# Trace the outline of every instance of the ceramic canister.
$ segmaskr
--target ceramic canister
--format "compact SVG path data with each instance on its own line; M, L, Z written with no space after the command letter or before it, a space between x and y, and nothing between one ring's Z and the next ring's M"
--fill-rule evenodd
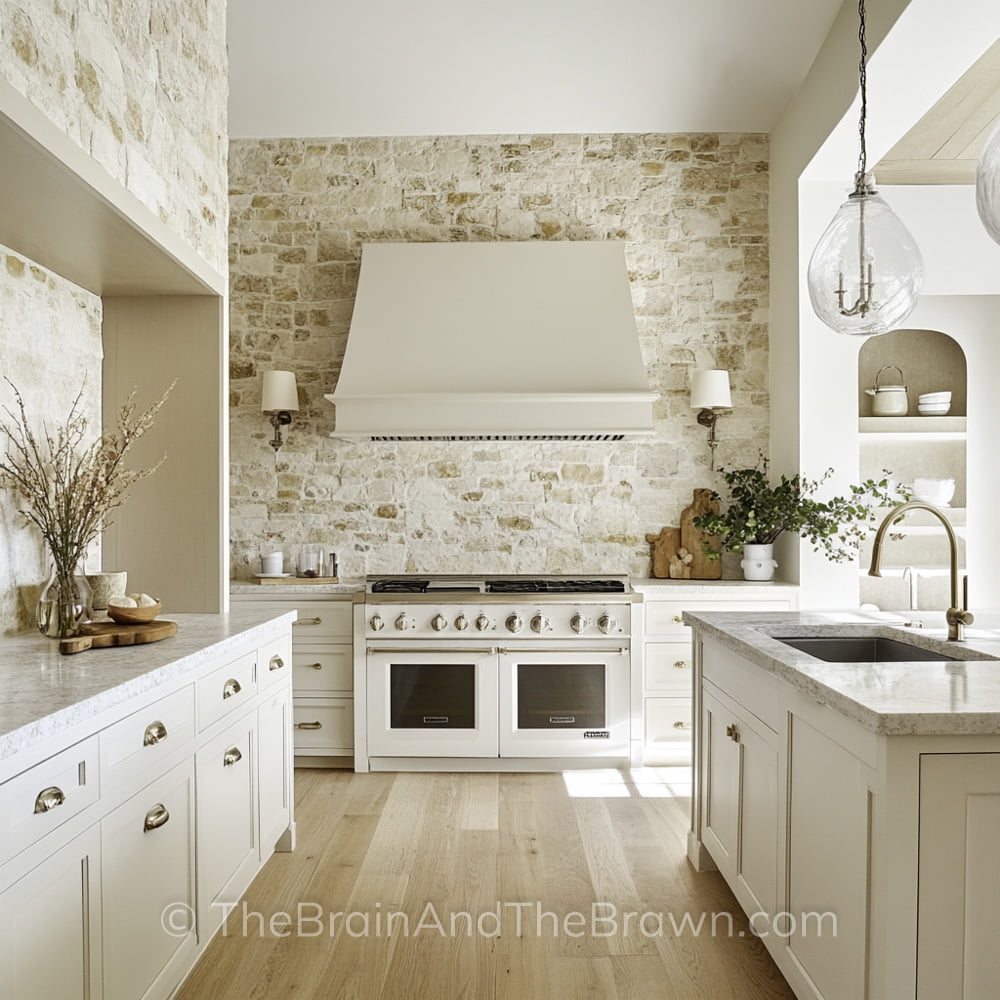
M887 365L880 369L875 378L875 387L864 390L867 394L872 396L872 411L874 416L905 416L908 411L908 403L907 388L904 384L888 385L881 385L879 379L887 369L895 369L899 374L901 384L903 377L901 369L893 365Z

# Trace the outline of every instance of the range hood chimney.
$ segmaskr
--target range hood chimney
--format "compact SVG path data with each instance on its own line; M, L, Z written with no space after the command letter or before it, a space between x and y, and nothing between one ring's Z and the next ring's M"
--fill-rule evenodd
M378 440L610 440L653 432L652 405L658 394L650 392L639 345L622 243L612 242L503 242L495 243L376 243L363 246L359 284L343 365L335 392L325 397L336 405L336 437Z

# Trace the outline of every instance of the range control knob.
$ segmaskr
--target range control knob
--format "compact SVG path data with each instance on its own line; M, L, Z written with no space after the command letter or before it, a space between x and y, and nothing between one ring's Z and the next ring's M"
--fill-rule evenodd
M414 623L411 619L408 619L405 613L400 613L394 622L395 629L399 631L405 631L415 626Z
M380 614L376 613L369 619L369 626L372 631L381 631L386 624Z
M603 613L598 620L598 627L602 633L607 634L612 632L618 630L618 624L615 618L607 613Z
M459 631L465 631L469 626L469 620L464 613L460 613L454 620L454 627Z
M493 623L491 621L486 615L481 613L475 620L475 626L477 631L484 632L489 630L493 627Z
M523 621L519 615L514 612L507 617L505 624L506 628L512 633L517 633L523 628Z
M431 620L431 626L433 630L439 632L448 627L448 621L441 613L437 613Z
M552 630L552 626L550 622L549 618L539 613L534 615L531 619L530 624L532 631L539 633Z
M570 624L573 631L578 634L581 633L592 624L592 620L584 615L578 613L573 615Z

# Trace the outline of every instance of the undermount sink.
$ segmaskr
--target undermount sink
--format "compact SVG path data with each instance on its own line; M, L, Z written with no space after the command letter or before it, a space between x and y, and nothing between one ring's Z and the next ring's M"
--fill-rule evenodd
M857 636L787 637L772 636L776 640L827 662L852 663L932 661L954 661L958 658L935 651L925 649L890 638Z

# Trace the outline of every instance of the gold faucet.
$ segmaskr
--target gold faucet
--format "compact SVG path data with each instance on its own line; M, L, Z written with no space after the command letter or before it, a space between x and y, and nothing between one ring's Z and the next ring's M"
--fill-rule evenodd
M946 612L946 620L948 627L948 639L954 641L962 641L964 637L964 626L973 624L974 620L972 613L967 610L967 576L964 580L963 596L959 596L958 542L953 527L945 514L935 506L919 500L915 500L901 504L889 512L880 525L874 538L869 576L881 577L880 568L881 555L885 535L890 525L908 511L919 509L928 511L938 518L944 527L950 547L950 566L951 606Z

